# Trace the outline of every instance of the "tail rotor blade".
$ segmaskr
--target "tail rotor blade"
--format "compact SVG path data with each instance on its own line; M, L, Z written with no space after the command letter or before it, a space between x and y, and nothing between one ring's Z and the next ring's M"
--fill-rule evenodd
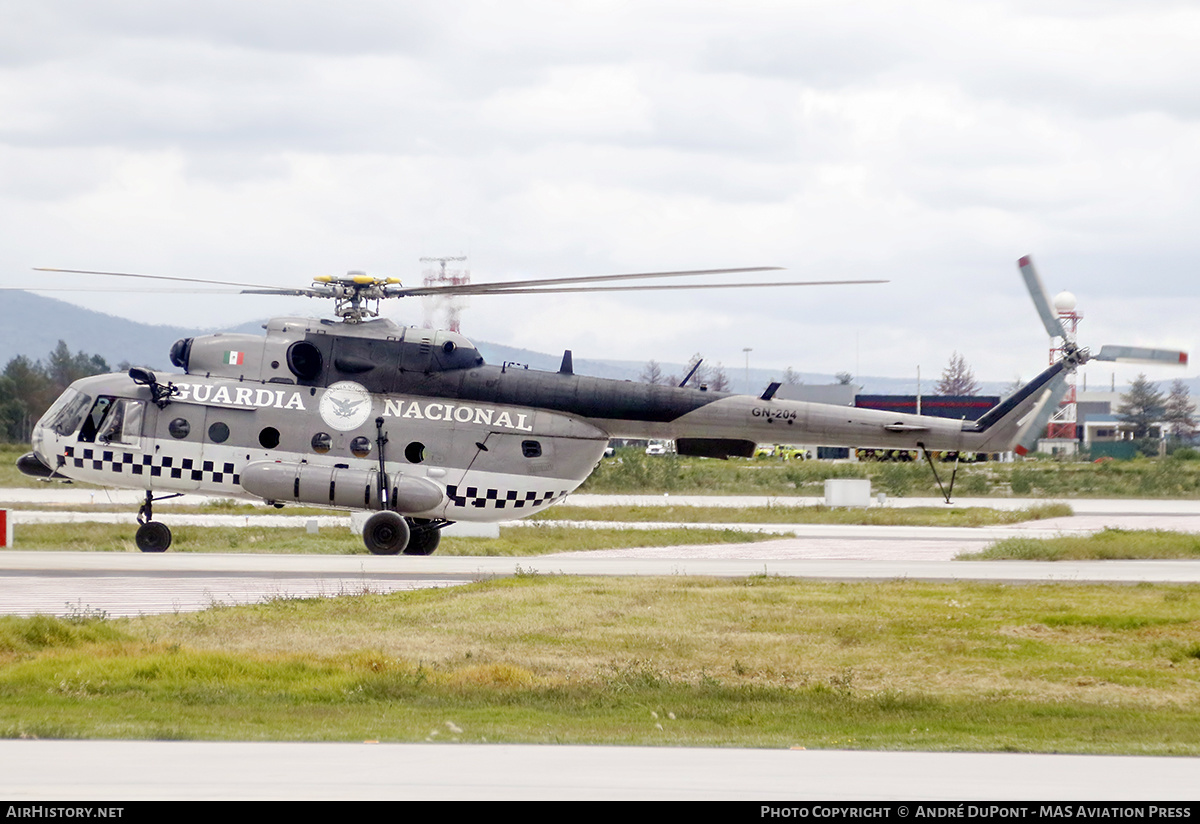
M1042 404L1038 406L1021 428L1014 451L1023 456L1036 449L1037 443L1042 436L1050 420L1068 391L1067 372L1063 371L1055 377L1046 387Z
M1186 366L1188 362L1188 354L1182 351L1115 345L1104 345L1098 354L1092 356L1090 360L1121 362L1154 364L1159 365L1181 365Z
M1050 337L1066 338L1066 331L1053 308L1051 301L1042 281L1032 263L1031 257L1026 255L1017 262L1028 290L1040 317Z

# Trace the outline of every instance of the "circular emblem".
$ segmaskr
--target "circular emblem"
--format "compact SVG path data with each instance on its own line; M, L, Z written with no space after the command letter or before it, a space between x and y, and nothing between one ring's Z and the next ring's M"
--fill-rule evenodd
M323 421L331 427L340 431L350 431L363 425L371 415L372 406L370 393L360 384L350 381L344 381L332 385L325 391L319 404L319 411Z

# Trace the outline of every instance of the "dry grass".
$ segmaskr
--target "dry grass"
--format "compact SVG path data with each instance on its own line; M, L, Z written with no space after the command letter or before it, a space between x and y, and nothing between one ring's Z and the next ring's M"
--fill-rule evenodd
M1072 516L1073 510L1065 502L1036 505L1015 510L1000 510L983 507L948 508L944 507L879 507L859 508L816 505L783 505L751 507L711 507L680 505L646 506L601 506L593 507L558 505L534 517L538 522L572 521L657 522L699 523L828 524L982 527Z
M1200 587L934 584L820 584L764 577L733 581L694 579L590 579L520 576L451 589L318 600L277 600L255 607L219 608L202 613L71 624L54 619L0 619L0 735L50 737L196 738L234 740L435 740L948 750L1200 754Z
M1194 701L1200 662L1186 652L1200 635L1200 593L1194 588L961 585L945 586L910 582L828 585L764 578L735 581L700 580L535 578L498 581L455 590L336 600L316 612L296 604L308 617L303 624L288 619L288 602L240 613L234 627L221 612L144 619L141 626L196 648L329 656L367 648L384 657L457 673L464 668L516 666L543 687L595 679L597 672L650 668L661 678L698 683L711 676L761 686L800 686L851 678L855 689L1055 700L1086 692L1090 700L1179 704Z

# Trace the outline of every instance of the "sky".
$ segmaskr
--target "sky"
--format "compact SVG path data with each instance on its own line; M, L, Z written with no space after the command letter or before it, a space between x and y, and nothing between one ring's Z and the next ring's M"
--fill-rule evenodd
M1048 362L1048 341L1018 274L1016 259L1031 253L1051 294L1068 288L1079 298L1081 341L1197 349L1200 299L1200 5L1163 1L898 2L641 0L637 2L442 2L266 0L0 0L0 284L73 287L83 279L31 271L33 267L97 269L289 286L353 269L419 283L425 257L465 255L474 282L716 267L779 266L778 280L886 278L884 285L602 295L472 297L461 319L467 337L578 357L683 363L696 351L729 369L755 368L934 379L957 351L985 381L1029 379ZM306 299L80 292L48 295L144 322L215 327L276 315L322 313L325 308ZM1192 378L1197 370L1121 366L1114 380ZM423 307L415 300L385 309L398 322L421 324ZM1114 367L1093 363L1088 383L1108 384Z

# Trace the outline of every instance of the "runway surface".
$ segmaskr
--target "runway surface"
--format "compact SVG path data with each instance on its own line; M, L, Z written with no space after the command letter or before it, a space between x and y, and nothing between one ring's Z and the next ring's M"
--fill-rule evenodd
M775 557L770 543L727 546L631 550L522 558L179 554L145 555L138 553L36 552L0 552L0 612L18 615L46 614L71 615L104 613L112 617L202 610L216 605L253 604L281 598L319 597L442 586L517 574L622 576L626 575L742 577L764 575L840 581L910 579L936 581L976 580L1015 583L1065 582L1082 583L1200 583L1200 561L993 562L816 560ZM690 557L677 557L675 553L690 552Z
M0 741L0 795L9 803L25 800L138 800L142 799L255 800L740 800L758 802L854 800L866 801L941 800L1145 800L1196 799L1200 759L1051 755L610 747L429 744L28 741Z
M649 548L644 547L521 558L228 555L175 553L0 552L0 612L17 615L103 613L113 616L202 610L217 604L247 604L280 598L315 597L451 585L519 572L583 575L704 575L731 577L764 574L828 580L884 580L888 579L1113 582L1195 582L1200 579L1200 562L1179 561L1061 562L952 562L957 554L980 550L1003 537L1090 533L1104 528L1200 530L1200 501L1072 500L1076 515L1001 527L963 528L852 526L787 523L789 509L821 503L819 498L700 496L613 496L573 495L571 505L769 506L780 510L780 524L690 524L685 526L772 532L781 538L757 543ZM70 510L12 510L18 547L21 524L65 520L134 523L134 513L89 511L90 502L131 504L138 499L134 492L48 487L37 489L0 489L0 501L68 505ZM303 526L315 521L319 529L349 525L346 516L233 515L172 513L165 503L159 515L170 524ZM1024 508L1044 501L1024 499L956 499L955 507ZM946 506L938 499L896 499L886 506ZM622 525L636 529L680 525L639 523Z

